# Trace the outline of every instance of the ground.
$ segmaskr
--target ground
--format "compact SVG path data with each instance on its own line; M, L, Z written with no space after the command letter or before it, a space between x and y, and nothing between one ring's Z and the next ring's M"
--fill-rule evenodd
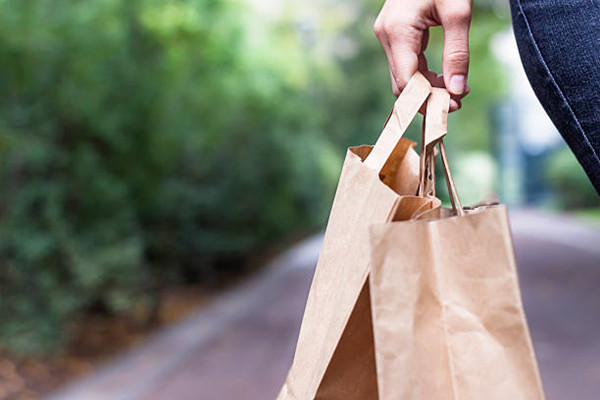
M320 247L322 236L315 236L299 244L277 258L259 274L243 284L225 293L182 322L161 332L129 353L110 362L100 371L56 393L50 398L56 400L104 399L117 400L165 400L169 399L238 400L266 400L275 398L291 362L310 282ZM524 302L548 400L597 400L600 389L600 251L600 229L585 225L572 218L529 211L511 212L511 218Z

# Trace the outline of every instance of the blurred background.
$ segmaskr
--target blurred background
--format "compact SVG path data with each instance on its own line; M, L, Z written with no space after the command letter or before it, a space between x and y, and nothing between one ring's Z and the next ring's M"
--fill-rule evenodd
M385 56L371 29L382 2L373 0L95 0L78 1L1 0L0 15L0 399L37 398L52 394L58 399L131 398L267 399L275 396L290 364L311 274L347 146L374 142L394 101ZM515 210L513 219L525 301L544 376L550 383L549 398L562 399L582 388L597 391L600 373L598 344L591 341L577 351L564 343L583 343L581 337L599 334L596 287L600 256L596 247L600 222L600 202L582 170L538 104L521 67L505 0L476 0L471 35L470 95L449 119L448 152L463 203L474 204L494 193ZM433 29L428 52L431 68L441 72L442 31ZM417 140L418 122L407 134ZM562 348L573 358L558 357ZM559 326L557 337L545 335Z

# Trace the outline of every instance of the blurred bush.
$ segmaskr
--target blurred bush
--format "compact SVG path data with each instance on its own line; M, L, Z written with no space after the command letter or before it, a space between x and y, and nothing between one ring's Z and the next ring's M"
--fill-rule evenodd
M324 225L346 146L374 142L393 102L385 56L371 29L381 2L373 0L264 3L260 0L63 0L4 0L0 4L0 235L0 349L17 354L40 354L56 351L68 340L70 324L87 311L133 315L153 306L159 288L186 283L214 284L223 273L234 274L243 269L249 255L290 233ZM498 11L497 1L484 1L476 5L472 34L471 89L462 112L454 114L450 124L456 140L448 141L449 152L485 149L489 138L488 108L502 86L501 69L492 59L488 40L507 25L506 9ZM439 71L442 39L439 29L431 31L430 66ZM418 124L410 128L409 137L418 139Z
M550 183L556 196L556 200L559 202L558 207L565 209L571 209L595 207L599 207L598 195L589 180L582 167L578 162L574 155L568 147L564 146L550 155L550 159L548 163L549 167L548 175Z
M86 310L129 313L137 304L151 304L157 287L186 282L210 282L220 270L240 268L247 254L288 232L322 224L339 166L339 155L330 150L327 137L316 131L318 104L312 101L309 80L318 87L319 76L310 72L312 60L299 43L295 29L275 26L276 34L249 17L250 11L238 4L216 0L163 1L155 0L97 0L56 2L47 0L7 0L0 2L0 144L2 160L0 186L1 215L0 234L0 347L17 354L39 354L56 350L65 339L69 322Z

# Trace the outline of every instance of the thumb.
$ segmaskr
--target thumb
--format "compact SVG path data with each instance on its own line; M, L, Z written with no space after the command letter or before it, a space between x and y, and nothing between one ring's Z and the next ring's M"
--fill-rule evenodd
M466 89L466 84L469 62L469 28L471 16L470 7L464 11L451 13L442 23L444 32L443 71L445 87L454 95L462 95Z

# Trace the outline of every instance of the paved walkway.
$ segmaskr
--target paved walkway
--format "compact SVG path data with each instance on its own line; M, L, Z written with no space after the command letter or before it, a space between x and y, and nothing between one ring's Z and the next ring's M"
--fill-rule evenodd
M191 399L214 400L263 400L274 399L290 365L304 305L322 237L316 236L298 245L275 260L260 274L248 282L222 295L208 306L178 325L159 333L151 340L109 364L98 373L75 384L52 396L52 400L184 400ZM600 391L600 230L585 226L569 218L519 210L511 214L525 304L547 394L548 400L598 400Z

